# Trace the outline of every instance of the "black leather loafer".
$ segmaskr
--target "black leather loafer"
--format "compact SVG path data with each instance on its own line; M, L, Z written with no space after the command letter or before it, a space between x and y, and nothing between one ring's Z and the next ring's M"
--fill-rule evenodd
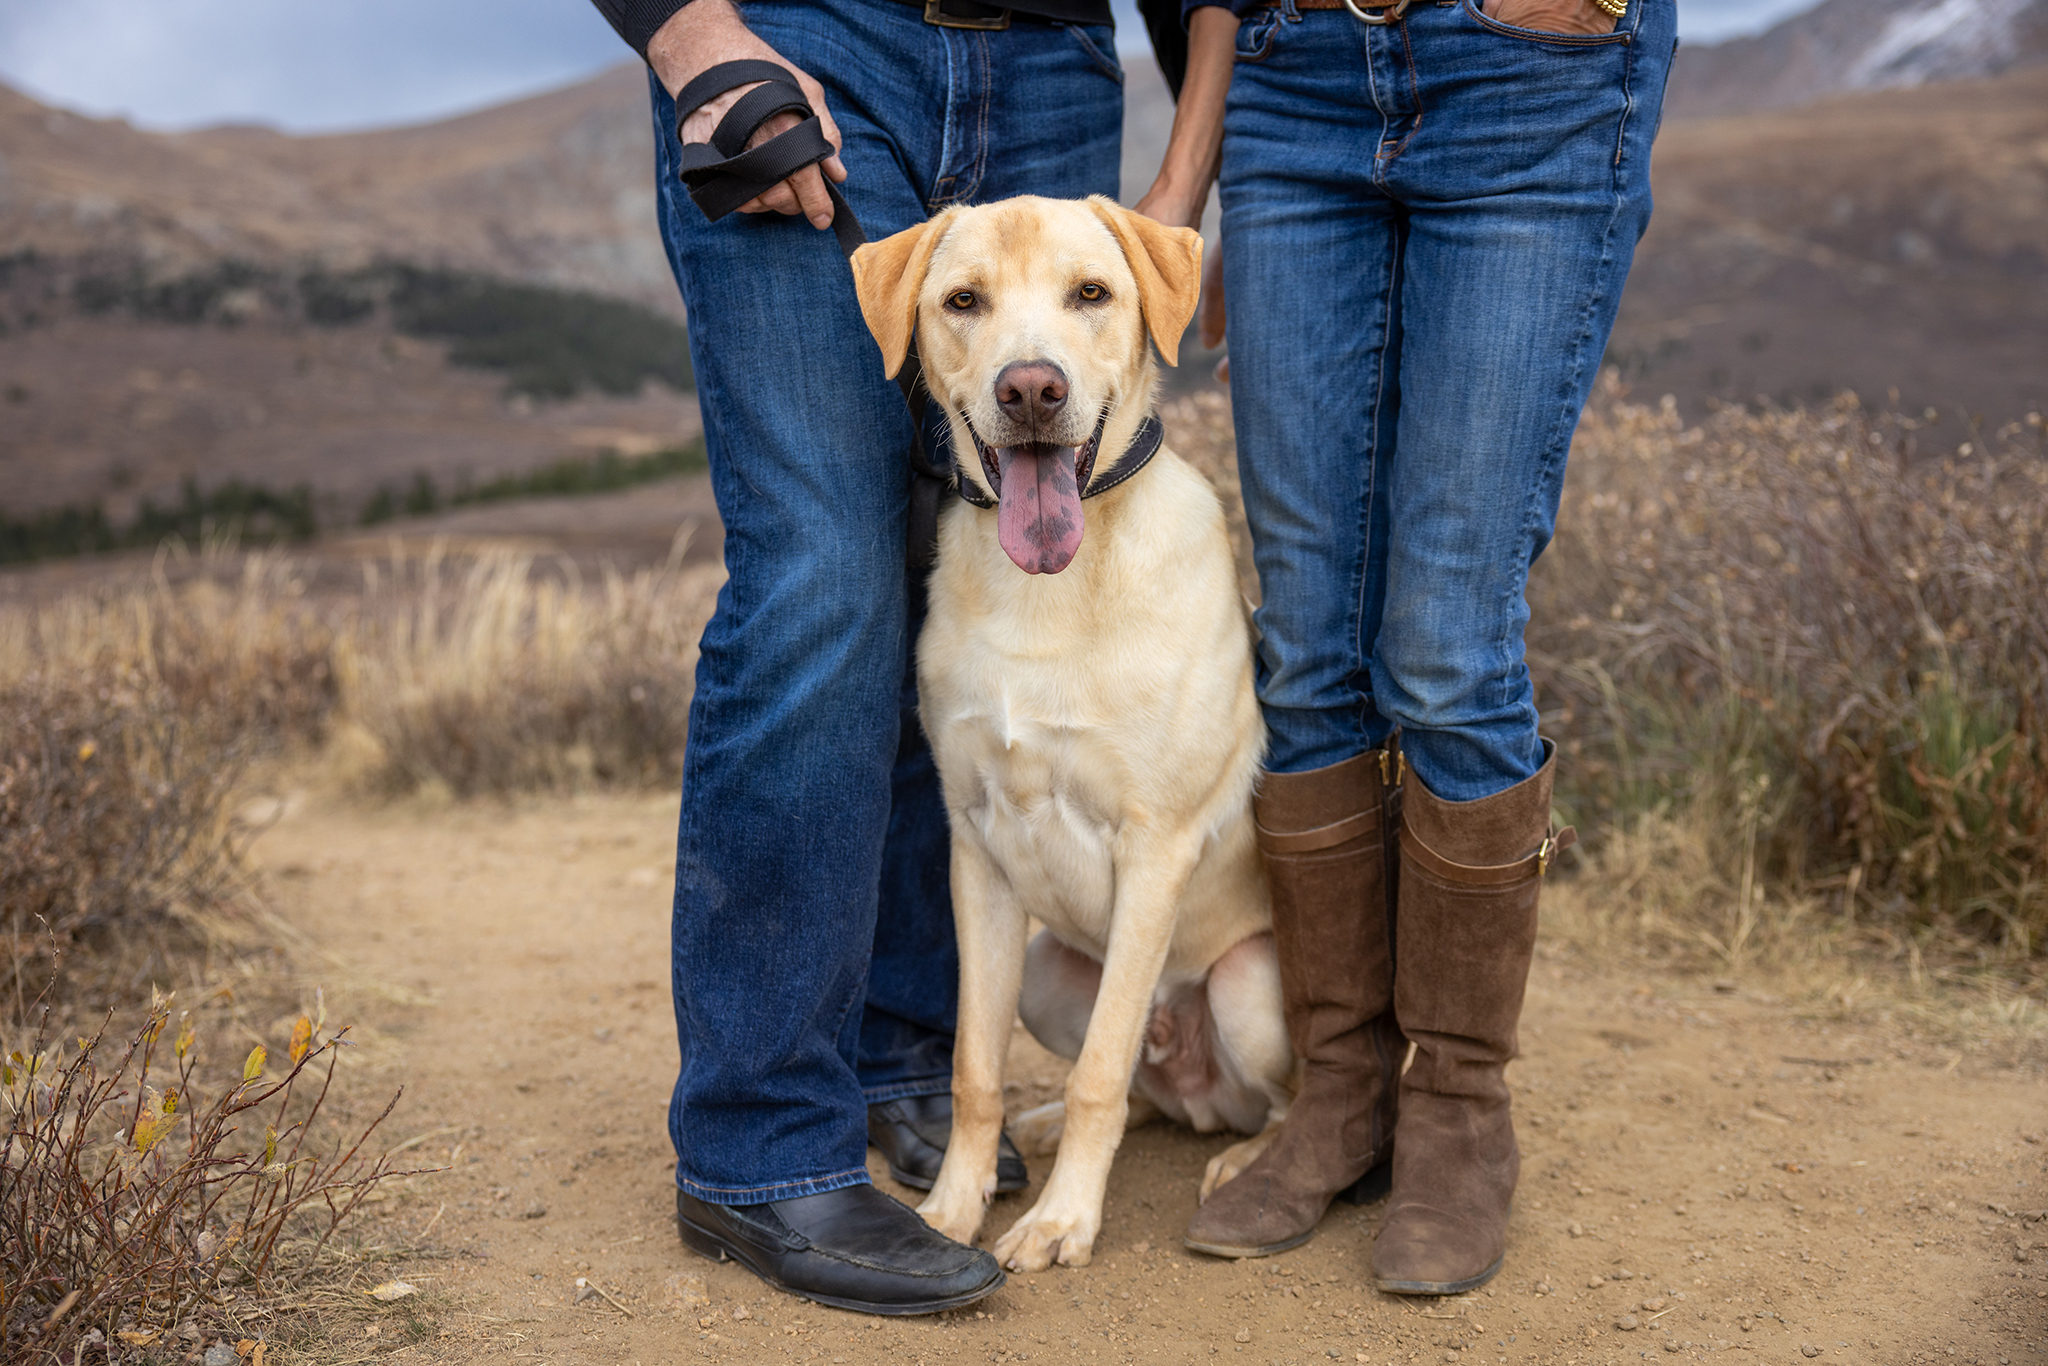
M1006 1278L990 1253L958 1244L930 1227L913 1210L865 1183L817 1195L743 1206L713 1205L678 1191L678 1227L683 1242L696 1252L721 1261L733 1259L776 1288L829 1306L881 1315L924 1314L973 1304L1003 1285Z
M932 1188L940 1170L952 1125L952 1101L949 1093L901 1098L868 1106L869 1143L885 1155L891 1176L902 1184L927 1191ZM1030 1180L1024 1161L1005 1130L999 1137L996 1192L1007 1194L1027 1189Z

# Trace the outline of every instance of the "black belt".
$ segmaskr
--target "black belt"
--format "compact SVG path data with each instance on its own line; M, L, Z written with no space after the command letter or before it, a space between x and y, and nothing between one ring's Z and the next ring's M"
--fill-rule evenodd
M922 9L926 23L942 27L984 30L1005 30L1014 22L1042 23L1111 24L1113 20L1109 5L1102 0L1043 0L1055 12L1047 13L1036 7L1014 8L984 4L976 0L898 0L898 2Z
M680 174L693 201L710 221L716 221L810 165L822 162L834 152L794 75L782 66L759 59L716 64L693 79L675 97L680 142L682 121L699 107L738 86L762 83L741 97L719 122L709 143L681 142ZM918 403L923 374L913 338L895 380L920 434L910 454L913 474L905 561L913 569L927 568L936 560L937 514L944 498L961 494L957 457L944 437L931 442L932 453L927 452L927 422L918 419L933 406ZM1132 447L1084 497L1120 483L1141 467L1159 447L1157 419L1149 418ZM821 173L821 180L834 208L833 231L847 258L869 241L841 190ZM751 149L746 145L762 122L787 111L803 115L800 124ZM929 0L933 3L969 3L973 0Z

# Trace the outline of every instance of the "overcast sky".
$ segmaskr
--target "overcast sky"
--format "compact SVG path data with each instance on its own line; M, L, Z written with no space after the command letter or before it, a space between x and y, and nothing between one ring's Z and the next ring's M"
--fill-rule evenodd
M45 101L97 115L122 115L145 127L174 129L229 122L259 122L298 132L343 130L420 121L466 111L574 81L631 55L587 0L345 0L320 5L296 0L0 0L0 79ZM1680 0L1680 30L1688 41L1708 42L1759 30L1817 0ZM1143 51L1145 39L1131 0L1117 0L1121 42Z

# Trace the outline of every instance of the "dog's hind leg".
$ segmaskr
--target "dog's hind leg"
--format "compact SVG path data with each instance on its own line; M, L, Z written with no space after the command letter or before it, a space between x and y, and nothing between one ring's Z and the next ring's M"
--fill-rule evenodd
M1233 1128L1256 1131L1252 1137L1225 1150L1209 1161L1200 1189L1201 1200L1249 1166L1274 1141L1297 1083L1296 1062L1285 1027L1275 944L1270 933L1247 938L1223 955L1212 968L1208 983L1208 998L1216 1036L1217 1108L1231 1113Z
M1178 905L1203 848L1200 831L1153 832L1132 821L1118 837L1115 899L1106 961L1083 1048L1067 1083L1065 1131L1056 1165L1035 1206L995 1243L996 1260L1014 1270L1037 1271L1053 1263L1088 1265L1099 1229L1108 1173L1128 1118L1130 1086L1153 997L1172 937Z
M1074 1061L1080 1056L1101 982L1102 965L1087 954L1069 947L1048 930L1043 930L1031 939L1026 953L1018 1015L1037 1042L1055 1055ZM1066 1123L1066 1103L1062 1100L1039 1105L1019 1115L1008 1131L1021 1152L1027 1157L1052 1155L1059 1149ZM1142 1126L1160 1113L1141 1092L1132 1092L1126 1130Z
M936 1229L963 1244L971 1244L996 1187L997 1148L1003 1121L1002 1088L1005 1057L1020 994L1027 920L1011 889L992 867L984 850L971 837L958 833L962 817L956 812L951 871L961 976L954 1059L952 1131L938 1178L917 1211Z
M1101 982L1102 965L1090 956L1063 943L1049 930L1041 930L1030 942L1026 949L1018 1014L1027 1029L1045 1049L1072 1062L1079 1058Z
M1057 1152L1064 1134L1066 1119L1066 1102L1052 1101L1023 1112L1009 1126L1011 1137L1022 1155L1027 1157L1050 1156ZM1142 1094L1133 1092L1129 1099L1125 1128L1126 1133L1149 1123L1161 1114L1161 1110Z

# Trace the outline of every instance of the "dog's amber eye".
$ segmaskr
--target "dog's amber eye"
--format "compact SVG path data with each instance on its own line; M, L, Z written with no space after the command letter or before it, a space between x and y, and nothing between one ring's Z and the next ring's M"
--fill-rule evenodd
M1106 288L1095 282L1086 282L1079 287L1078 296L1083 301L1092 303L1105 301L1109 296Z
M971 291L961 290L953 293L947 297L946 303L950 308L960 311L972 310L977 304L977 296Z

